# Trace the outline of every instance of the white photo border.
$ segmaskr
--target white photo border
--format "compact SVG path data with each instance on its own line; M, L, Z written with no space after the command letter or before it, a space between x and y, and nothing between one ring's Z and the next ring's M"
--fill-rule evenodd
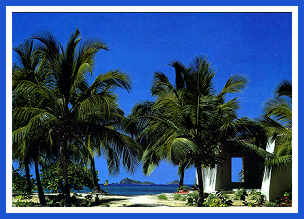
M298 6L7 6L6 9L6 120L8 121L6 124L6 213L298 213ZM244 13L257 12L285 12L292 13L292 94L292 143L293 147L292 154L292 207L229 207L225 208L213 207L204 207L200 208L196 207L152 207L154 208L146 207L84 207L12 207L12 200L12 122L12 85L12 15L17 12L31 13L34 12L54 12L58 13L81 12L98 12L102 13L108 12L166 12L170 13L179 12L198 12L202 13L213 12L234 12Z

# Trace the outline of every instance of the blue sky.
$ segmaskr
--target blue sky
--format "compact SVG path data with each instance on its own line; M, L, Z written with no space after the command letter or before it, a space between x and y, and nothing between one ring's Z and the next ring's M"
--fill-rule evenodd
M81 31L81 39L99 39L106 43L110 50L97 55L94 70L94 76L112 70L117 69L128 74L132 82L132 92L117 90L120 106L128 115L135 103L152 99L150 89L154 72L165 72L174 83L174 70L168 65L173 61L177 60L188 66L196 56L203 56L207 58L216 73L214 83L217 90L221 89L229 77L234 74L239 74L246 77L248 81L246 88L239 94L240 108L238 112L240 117L246 116L252 118L259 118L262 113L265 102L271 98L277 85L283 80L291 80L291 13L285 13L13 13L13 47L17 46L33 34L48 31L55 35L57 39L63 43L67 42L71 33L77 28ZM106 178L111 182L119 182L124 176L139 180L148 180L157 183L165 183L178 179L176 167L164 161L150 176L143 176L140 165L133 175L122 168L119 175L109 177L105 162L102 158L97 158L96 165L100 173L100 181L104 182ZM185 183L191 185L194 181L195 170L191 168L185 172Z

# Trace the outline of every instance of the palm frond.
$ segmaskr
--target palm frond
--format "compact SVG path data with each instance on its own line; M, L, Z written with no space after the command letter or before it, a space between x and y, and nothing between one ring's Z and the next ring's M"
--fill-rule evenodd
M232 76L227 80L227 81L224 87L220 93L220 96L224 96L226 94L230 93L234 93L238 92L246 86L247 80L243 77L236 75Z
M277 96L286 96L290 98L292 98L292 86L291 82L287 81L283 81L278 87L275 92Z

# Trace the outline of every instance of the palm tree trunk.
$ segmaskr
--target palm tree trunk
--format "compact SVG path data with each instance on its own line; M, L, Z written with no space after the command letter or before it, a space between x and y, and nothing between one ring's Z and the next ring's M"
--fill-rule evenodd
M63 145L61 145L60 150L60 155L61 165L63 173L63 180L64 178L63 187L63 192L62 190L64 197L65 201L64 205L67 207L69 207L71 206L70 193L70 186L68 180L68 170L66 157L65 148Z
M179 187L180 189L183 185L184 179L184 173L185 167L183 164L179 166L179 172L180 178L179 183Z
M38 195L40 203L40 205L45 206L46 204L46 202L43 188L41 184L39 170L38 161L35 160L34 163L35 169L36 179L38 191Z
M30 173L29 163L27 161L25 164L25 170L26 178L27 186L26 190L28 191L25 191L29 194L33 193L32 192L32 185Z
M98 180L99 182L98 177L96 173L95 164L94 157L90 156L91 170L92 175L93 177L94 189L96 192L100 192L101 190L98 182Z
M204 200L204 191L203 184L202 171L201 164L196 164L195 166L196 168L198 181L199 195L198 206L202 206L202 204Z

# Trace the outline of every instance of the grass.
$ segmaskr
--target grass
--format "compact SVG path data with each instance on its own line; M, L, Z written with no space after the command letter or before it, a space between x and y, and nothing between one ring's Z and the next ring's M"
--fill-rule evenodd
M182 199L182 195L180 194L174 194L174 197L173 195L174 200L181 200Z
M158 199L163 200L168 200L168 197L166 195L162 194L160 194L159 196L158 194Z

